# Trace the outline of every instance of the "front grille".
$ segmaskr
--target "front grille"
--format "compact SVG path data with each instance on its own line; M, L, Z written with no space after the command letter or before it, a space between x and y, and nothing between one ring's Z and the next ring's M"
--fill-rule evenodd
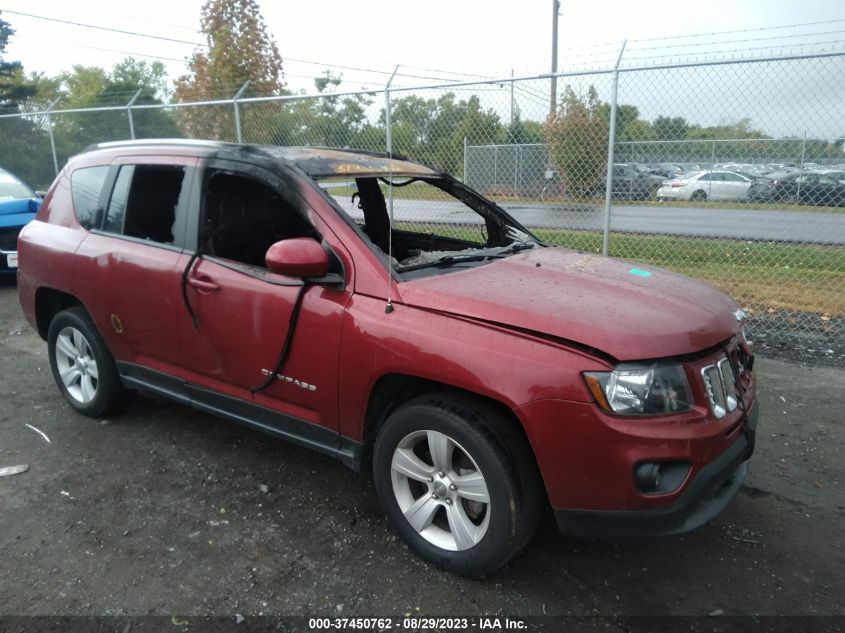
M0 228L0 250L7 251L17 251L17 238L21 228L19 227L14 227L12 228Z
M709 363L700 370L710 408L712 413L716 419L722 419L729 413L742 406L745 401L744 393L752 386L752 378L751 371L753 364L753 358L742 343L735 341L725 352L712 359Z

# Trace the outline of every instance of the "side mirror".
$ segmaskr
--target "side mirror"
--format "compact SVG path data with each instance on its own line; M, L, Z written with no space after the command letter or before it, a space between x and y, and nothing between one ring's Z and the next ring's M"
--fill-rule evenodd
M319 242L311 238L292 238L279 241L271 245L266 253L265 260L267 267L271 272L291 277L312 278L324 277L328 273L329 265L329 256Z

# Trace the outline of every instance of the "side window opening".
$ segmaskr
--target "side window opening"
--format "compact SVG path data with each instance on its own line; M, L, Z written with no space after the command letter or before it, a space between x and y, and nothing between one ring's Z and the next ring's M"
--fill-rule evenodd
M175 244L174 227L183 189L186 169L182 166L164 165L126 165L121 168L114 186L105 221L104 230L132 237L149 240L163 244Z
M98 226L101 218L102 210L99 205L99 200L109 168L107 165L76 169L71 176L71 185L74 210L78 221L85 228L89 230Z
M280 240L298 237L311 237L319 240L317 232L295 207L270 186L251 178L224 171L211 172L206 182L204 202L204 218L200 240L202 252L207 254L264 269L266 252L272 244Z
M162 243L174 243L173 227L185 172L184 168L176 166L136 166L128 201L124 229L124 235L146 239Z

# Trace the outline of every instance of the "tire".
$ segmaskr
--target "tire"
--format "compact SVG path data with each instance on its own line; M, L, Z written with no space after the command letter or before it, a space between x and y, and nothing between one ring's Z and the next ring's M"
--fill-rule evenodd
M690 200L693 201L707 201L707 194L701 190L697 190L691 195Z
M89 417L99 417L122 411L130 402L134 392L124 389L113 358L86 311L80 307L73 307L58 313L51 322L48 331L48 350L51 369L55 381L61 393L75 410Z
M444 393L424 396L402 406L388 417L376 437L373 458L374 483L379 500L391 525L407 545L420 557L443 569L465 575L478 575L492 572L504 565L526 545L536 530L543 505L543 490L535 462L525 439L499 411L485 402L460 395Z

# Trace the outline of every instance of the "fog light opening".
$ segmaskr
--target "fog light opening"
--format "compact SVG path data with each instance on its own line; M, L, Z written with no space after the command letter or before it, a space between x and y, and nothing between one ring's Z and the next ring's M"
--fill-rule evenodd
M638 488L643 492L653 492L659 486L660 480L660 466L656 463L643 463L636 468L635 475L635 482Z
M644 462L637 465L634 470L634 479L637 489L644 494L665 494L678 489L686 478L690 468L690 462Z

